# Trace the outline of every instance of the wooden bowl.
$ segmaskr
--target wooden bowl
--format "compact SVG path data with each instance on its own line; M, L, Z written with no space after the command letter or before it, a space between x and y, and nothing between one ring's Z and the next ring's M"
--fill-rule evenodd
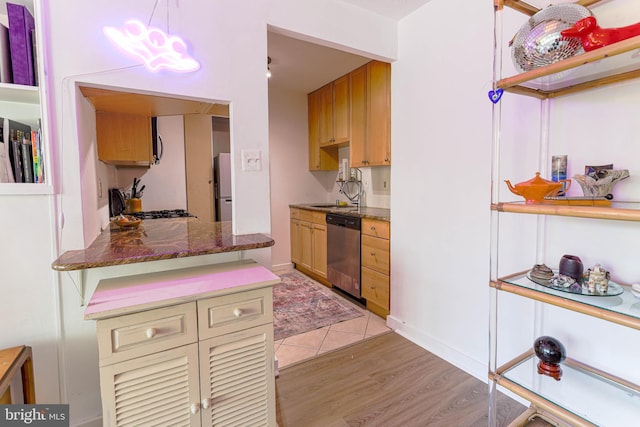
M112 222L121 228L137 228L141 224L142 220L133 216L129 215L121 215L113 220Z

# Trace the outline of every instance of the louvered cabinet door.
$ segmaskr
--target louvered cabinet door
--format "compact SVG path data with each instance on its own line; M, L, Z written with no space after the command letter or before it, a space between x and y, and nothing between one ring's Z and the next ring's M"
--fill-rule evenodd
M200 350L202 426L276 426L275 407L275 384L273 364L273 324L268 324L216 337L200 342Z
M102 367L100 371L100 377L103 411L103 426L199 426L201 422L199 390L198 347L196 343Z

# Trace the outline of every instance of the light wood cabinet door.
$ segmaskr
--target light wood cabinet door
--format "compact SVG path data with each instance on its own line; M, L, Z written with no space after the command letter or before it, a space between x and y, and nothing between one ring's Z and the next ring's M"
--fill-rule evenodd
M361 240L362 241L361 252L362 266L367 267L384 274L389 274L390 264L390 259L389 240L374 237L366 235L362 235Z
M300 231L300 225L299 220L295 219L291 219L290 224L290 234L291 256L291 262L297 264L300 262L301 254Z
M200 388L198 354L198 344L191 344L106 366L100 368L100 380L103 410L103 425L108 426L128 426L149 423L156 425L168 425L201 426L200 401Z
M313 250L313 272L322 277L327 278L327 227L323 224L314 224L312 226Z
M350 125L351 121L350 112L349 85L349 76L348 74L332 82L333 90L333 144L343 144L349 142L350 136Z
M338 170L338 151L337 147L328 146L324 148L320 147L321 135L321 119L320 121L321 114L320 110L321 100L321 91L317 90L308 94L308 127L309 171L332 170ZM325 127L326 125L323 121L322 126Z
M201 402L203 426L238 425L251 425L276 426L275 405L275 388L273 364L274 357L273 342L273 323L213 338L200 342Z
M350 138L350 163L351 167L357 167L366 166L366 142L367 120L367 66L365 65L349 73L350 83L350 103L351 115Z
M333 84L329 84L324 86L318 90L318 110L319 132L319 142L321 147L332 144L334 140L333 135Z
M390 98L390 64L378 61L373 61L367 64L367 92L368 96L367 105L367 166L391 165L391 147L390 114L391 105Z
M375 304L388 311L390 307L390 279L389 275L380 273L366 267L362 267L361 273L362 295L367 301Z
M300 246L301 249L300 254L299 264L304 268L308 270L313 270L313 252L312 229L312 224L310 223L301 221L299 224Z
M213 171L213 137L212 116L203 114L189 114L184 116L184 135L186 179L187 203L187 210L203 221L215 222Z
M117 113L98 111L96 115L96 127L98 155L99 160L109 164L132 166L151 166L153 157L151 133L151 118L141 115Z

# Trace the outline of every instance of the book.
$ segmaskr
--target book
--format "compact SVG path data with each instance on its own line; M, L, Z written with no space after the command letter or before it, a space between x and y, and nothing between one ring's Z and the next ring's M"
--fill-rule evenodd
M12 3L6 3L9 28L9 41L13 74L13 84L35 85L34 65L33 50L31 40L31 33L35 26L34 18L25 6Z
M28 183L34 183L33 161L32 154L32 145L30 139L25 136L22 140L21 147L22 164L23 176L23 182Z
M24 182L23 178L22 155L22 150L21 146L25 135L30 135L31 131L31 127L30 126L11 119L4 119L3 129L3 133L9 142L10 143L8 147L11 164L10 170L13 172L14 182Z
M7 137L5 140L5 122L9 123L8 122L8 119L0 118L0 182L10 183L14 183L14 176L12 167L12 163L10 157L10 152L9 148L10 144Z
M8 28L4 25L0 23L0 83L12 83L13 79L11 61L9 41L9 32Z
M20 183L24 182L22 166L21 143L17 140L15 136L15 132L12 132L10 137L11 141L11 153L12 165L15 183Z

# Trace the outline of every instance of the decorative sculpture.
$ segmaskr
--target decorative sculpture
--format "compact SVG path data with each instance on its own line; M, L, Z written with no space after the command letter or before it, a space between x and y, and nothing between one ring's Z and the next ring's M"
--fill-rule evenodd
M640 23L618 28L612 28L604 29L599 26L595 17L591 16L582 19L575 23L571 28L561 31L561 35L567 37L573 37L580 38L584 51L591 51L635 36L640 35Z
M534 351L537 357L540 359L538 365L538 373L542 375L547 375L559 381L562 375L562 370L559 364L566 359L566 350L563 344L555 338L548 336L540 336L534 342Z

